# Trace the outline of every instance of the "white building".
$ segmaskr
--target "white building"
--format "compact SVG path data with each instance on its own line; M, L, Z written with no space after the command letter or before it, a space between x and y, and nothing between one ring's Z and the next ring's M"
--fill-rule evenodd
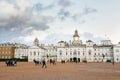
M29 47L28 50L28 61L33 61L35 59L36 60L40 60L38 61L42 60L45 55L45 48L44 48L41 46L39 46L39 40L36 38L34 41L34 45Z
M44 58L47 61L51 59L57 60L59 62L63 60L68 61L72 61L85 62L83 61L92 62L120 62L120 43L115 45L110 42L112 41L108 40L103 40L102 39L101 44L96 44L92 41L90 40L86 41L85 45L84 43L83 45L82 40L80 40L80 35L79 37L78 32L76 29L75 32L73 36L73 40L68 42L64 41L59 41L56 46L54 45L43 45L39 46L39 40L36 38L34 41L34 45L26 48L25 47L21 48L17 48L16 50L15 57L18 58L24 58L22 57L26 56L28 57L28 61L33 61L35 59L40 60Z
M75 30L75 32L73 36L73 39L72 43L71 41L68 43L64 41L62 41L58 42L57 51L57 61L65 60L66 61L76 61L81 62L85 61L90 62L105 62L111 60L109 61L113 61L113 45L112 45L110 40L102 40L100 45L98 45L94 44L94 42L90 40L86 41L86 44L83 44L82 41L79 36L77 30Z
M120 62L120 41L118 44L114 45L113 50L113 54L114 56L113 57L115 62Z
M23 58L28 58L28 46L27 46L23 44L16 44L15 54L14 57L16 58L25 59Z
M44 48L41 46L39 46L39 40L36 38L34 41L34 45L32 46L27 47L29 46L18 46L15 50L15 58L21 58L19 59L28 58L28 60L29 62L35 60L33 59L37 60L41 60L42 58L45 54L45 48Z

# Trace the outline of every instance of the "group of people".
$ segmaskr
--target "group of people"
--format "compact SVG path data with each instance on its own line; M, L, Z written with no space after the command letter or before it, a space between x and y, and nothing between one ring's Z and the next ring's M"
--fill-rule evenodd
M50 64L56 65L56 61L51 59L50 60Z
M40 65L38 64L42 65L42 68L45 68L43 67L47 68L46 63L46 61L45 60L39 61L34 59L33 62L34 60L35 65Z
M15 60L7 60L6 63L7 66L16 66L17 65L17 61Z
M34 59L33 61L35 64L36 65L40 65L38 64L42 65L42 68L47 68L46 62L45 59L44 59L40 61ZM56 65L56 61L51 59L49 60L50 64L51 66L51 64Z

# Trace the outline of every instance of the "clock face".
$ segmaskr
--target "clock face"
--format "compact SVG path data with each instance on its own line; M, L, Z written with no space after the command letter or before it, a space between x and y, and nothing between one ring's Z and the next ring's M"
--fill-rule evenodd
M79 37L74 37L74 39L75 41L79 40Z

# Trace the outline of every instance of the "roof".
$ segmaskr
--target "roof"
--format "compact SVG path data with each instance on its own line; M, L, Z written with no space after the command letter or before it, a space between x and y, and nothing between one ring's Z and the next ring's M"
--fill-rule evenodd
M65 41L60 41L57 43L65 43Z
M73 36L74 37L79 37L78 32L76 29L75 32Z
M87 40L89 41L85 41L88 42L92 42L92 40Z

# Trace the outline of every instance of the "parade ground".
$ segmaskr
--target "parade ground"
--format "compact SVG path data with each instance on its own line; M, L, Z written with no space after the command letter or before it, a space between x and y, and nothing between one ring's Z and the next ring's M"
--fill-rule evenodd
M71 62L63 64L61 63L56 63L56 65L54 65L47 63L47 68L42 68L41 65L35 66L33 62L19 62L18 61L17 66L10 66L8 67L4 64L6 63L0 62L0 80L120 80L120 63L115 63L113 66L112 63L69 63Z

